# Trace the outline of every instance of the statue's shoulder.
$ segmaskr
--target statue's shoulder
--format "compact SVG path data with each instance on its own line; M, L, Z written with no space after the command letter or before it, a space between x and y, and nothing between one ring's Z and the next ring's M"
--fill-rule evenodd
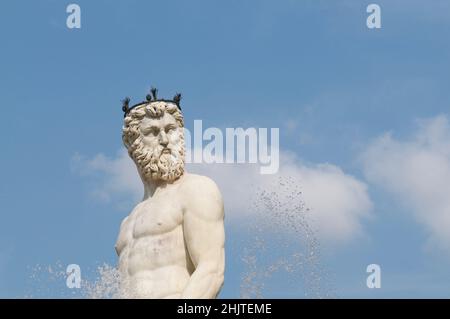
M194 174L186 174L183 179L182 186L182 192L187 198L189 203L193 205L205 206L210 205L218 210L219 216L223 214L223 201L221 193L216 183L210 178L206 176Z
M183 187L185 191L196 193L211 194L215 194L220 195L220 190L215 181L208 177L203 175L192 174L188 173L189 174L185 174L183 182Z

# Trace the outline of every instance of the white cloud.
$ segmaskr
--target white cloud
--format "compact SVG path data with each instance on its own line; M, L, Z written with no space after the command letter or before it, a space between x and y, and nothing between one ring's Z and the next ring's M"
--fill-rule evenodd
M288 189L279 185L288 177L297 183L302 192L302 198L306 205L311 210L310 214L321 237L326 240L337 241L345 241L362 234L361 220L370 215L372 204L368 195L366 185L355 178L344 173L339 167L329 164L307 165L303 163L293 154L283 152L279 155L281 160L279 173L272 175L261 175L256 165L225 165L221 164L192 166L192 171L212 177L222 189L225 203L231 217L235 218L253 213L251 206L257 187L275 192L282 198L286 199L290 194Z
M446 116L439 116L431 119L418 121L418 130L411 139L404 141L400 141L393 138L391 133L387 133L377 139L367 147L362 156L365 175L369 181L381 187L392 194L408 208L417 220L425 226L430 235L430 240L429 244L438 245L442 248L450 249L450 126Z
M74 155L71 162L72 170L82 176L87 177L90 183L90 195L94 198L101 201L109 203L114 203L121 210L139 201L143 196L143 190L141 182L136 169L133 163L128 156L127 151L118 151L116 156L112 158L108 157L101 153L96 155L90 159L84 157L78 154Z
M343 242L362 234L361 221L370 215L372 204L368 195L366 185L352 176L345 174L339 167L330 164L308 165L304 164L293 154L281 152L280 156L281 160L279 173L272 175L260 175L259 166L254 164L188 164L187 168L189 172L207 175L216 181L223 194L227 220L237 221L244 217L250 217L254 212L252 205L258 188L276 192L280 198L286 201L291 194L280 185L283 178L288 178L298 184L302 192L302 199L310 210L310 215L318 232L323 240L334 242ZM128 157L125 151L120 151L116 158L108 158L101 154L90 160L82 159L77 155L74 160L77 164L77 171L91 174L100 172L99 181L95 186L94 194L99 194L101 199L124 198L124 194L130 196L135 200L142 196L142 186L133 163Z

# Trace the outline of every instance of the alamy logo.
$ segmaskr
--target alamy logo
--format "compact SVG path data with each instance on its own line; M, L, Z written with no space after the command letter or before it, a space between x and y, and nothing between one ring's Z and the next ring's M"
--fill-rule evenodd
M79 265L75 264L71 264L67 266L66 271L67 277L66 282L66 286L70 289L76 288L80 288L81 286L81 269Z
M185 127L186 159L186 163L243 163L260 164L260 174L277 174L279 167L279 128L270 128L270 135L268 128L226 128L224 133L221 129L213 127L203 130L202 120L194 120L194 135Z
M367 17L366 23L368 28L371 29L380 29L381 27L381 9L379 5L377 4L370 4L369 6L368 4L366 11L371 14Z
M77 29L81 28L81 9L79 5L75 4L69 4L66 9L66 12L70 15L67 17L66 24L69 29L72 29L77 28Z
M366 271L371 274L368 276L366 281L367 287L371 289L376 288L381 288L381 267L377 264L370 264L369 266L368 264Z

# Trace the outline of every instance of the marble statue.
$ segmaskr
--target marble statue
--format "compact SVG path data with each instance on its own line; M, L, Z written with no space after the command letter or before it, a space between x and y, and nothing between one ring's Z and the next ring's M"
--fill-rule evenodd
M224 210L222 196L215 182L208 177L186 173L184 165L184 124L180 104L181 95L177 94L172 100L157 99L157 89L152 89L145 101L129 108L129 98L124 100L123 111L124 111L123 142L136 166L144 186L144 198L122 222L115 249L119 258L118 267L126 298L216 298L223 284L225 263L224 242Z

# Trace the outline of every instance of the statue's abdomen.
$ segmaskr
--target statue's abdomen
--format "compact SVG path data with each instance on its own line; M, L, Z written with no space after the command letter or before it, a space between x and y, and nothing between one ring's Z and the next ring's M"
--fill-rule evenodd
M126 274L130 290L135 297L150 298L162 298L166 296L180 294L189 280L190 274L188 270L186 252L184 242L183 231L181 220L170 218L166 214L165 218L154 218L150 214L138 216L122 230L126 232L128 231L127 242L120 254L119 266L121 273Z

